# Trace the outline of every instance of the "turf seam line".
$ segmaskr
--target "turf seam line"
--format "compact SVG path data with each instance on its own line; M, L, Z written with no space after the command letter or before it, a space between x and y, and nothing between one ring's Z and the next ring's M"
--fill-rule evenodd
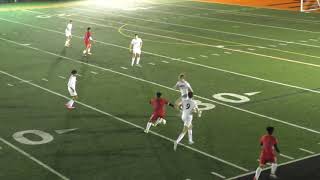
M49 166L42 162L36 158L34 157L30 154L24 151L18 147L12 144L8 141L4 139L1 137L0 136L0 141L1 141L10 147L26 157L49 171L64 180L70 180L70 179L58 172ZM33 84L31 82L27 82L26 80L26 83L31 84L29 83ZM20 80L22 80L21 78Z
M224 103L210 99L196 95L194 96L197 97L197 98L211 102L227 107L244 112L260 117L264 118L280 123L300 129L301 129L318 134L320 134L320 132L316 130L309 128L304 127L293 123L288 122L269 116L261 114L251 111L234 106ZM126 74L96 65L91 64L80 61L64 56L60 55L44 50L38 49L40 48L35 48L31 46L23 46L23 47L35 50L58 57L62 58L67 59L74 62L87 65L99 69L111 72L120 75L140 81L155 85L178 92L180 92L179 91L169 87L150 81L140 78L136 77ZM2 38L0 38L2 40L21 46L20 44L14 41Z
M209 157L223 163L233 167L239 169L243 171L248 171L248 169L242 167L230 162L202 151L184 144L182 143L180 143L178 144L188 149L203 155L207 157ZM144 130L144 127L138 125L111 114L94 107L86 104L82 102L78 101L75 101L79 104L90 109L95 111L113 118L124 123L135 127L139 129ZM34 87L36 87L50 93L58 96L65 99L69 100L70 98L66 96L46 88L31 82L25 82L28 84ZM150 130L149 133L167 140L171 142L175 142L175 140ZM26 81L21 78L14 75L8 73L4 71L0 70L0 74L1 73L17 80ZM1 137L0 139L1 141Z

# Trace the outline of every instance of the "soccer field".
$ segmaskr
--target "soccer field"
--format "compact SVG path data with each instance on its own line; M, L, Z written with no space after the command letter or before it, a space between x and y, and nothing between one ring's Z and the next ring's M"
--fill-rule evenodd
M302 163L320 156L320 80L320 28L319 14L275 10L192 1L151 0L125 4L117 3L114 8L82 3L35 3L0 5L0 121L0 157L0 180L19 180L23 179L42 180L70 179L75 180L149 180L188 180L251 179L257 166L260 150L259 139L265 132L265 127L274 126L282 155L278 155L280 179L294 180L301 171L293 168L296 163ZM181 94L173 88L180 73L185 73L195 93L195 99L199 101L199 108L203 110L202 117L193 120L193 133L195 144L189 145L186 137L174 152L173 143L183 128L179 112L171 108L167 109L167 124L152 128L148 135L143 132L152 111L149 101L158 90L173 103ZM63 106L69 99L67 83L72 68L79 71L77 89L79 96L75 110L69 111ZM142 67L131 67L131 55L128 49L130 41L137 32L144 42L141 61ZM87 27L91 27L94 40L91 56L83 57L83 36ZM64 48L66 23L73 19L73 32L72 47ZM313 172L306 178L302 172L299 179L316 180L314 165L306 163L301 166ZM261 179L268 179L267 168ZM280 174L288 169L292 168L290 174Z

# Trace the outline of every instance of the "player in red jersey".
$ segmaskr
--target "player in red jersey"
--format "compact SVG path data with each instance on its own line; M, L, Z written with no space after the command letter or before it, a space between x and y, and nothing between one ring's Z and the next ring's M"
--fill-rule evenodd
M166 122L166 120L164 118L166 113L165 108L166 105L168 105L172 107L174 107L173 103L172 105L167 99L161 98L162 93L158 92L156 93L156 97L150 100L150 103L153 108L153 112L148 122L145 130L143 131L146 133L148 133L151 126L153 125L155 126L161 123L165 124Z
M260 160L260 164L256 171L254 178L254 180L258 180L263 168L266 164L267 163L271 163L271 172L270 177L273 178L277 178L277 176L275 174L277 167L277 160L275 151L278 153L280 153L280 151L278 147L278 142L276 138L272 135L274 131L274 127L267 127L266 130L269 133L261 137L260 142L261 147L262 147L261 151Z
M91 30L90 32L91 28L89 27L88 26L87 31L85 34L84 38L85 50L84 49L83 54L84 56L88 55L91 55L91 41L93 41L93 39L91 35Z

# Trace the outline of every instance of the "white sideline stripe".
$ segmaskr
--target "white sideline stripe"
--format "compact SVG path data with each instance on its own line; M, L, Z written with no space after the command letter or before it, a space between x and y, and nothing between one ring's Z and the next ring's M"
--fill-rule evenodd
M149 64L154 66L156 64L154 63L150 63L152 62L148 63Z
M256 50L252 48L248 48L248 50L252 51Z
M278 164L278 168L279 167L295 163L301 161L315 157L320 156L320 153L316 154L315 154L301 158L286 162ZM242 177L250 175L255 174L255 171L251 171L251 172L246 173L236 176L226 179L228 180L235 180ZM271 169L271 167L266 167L268 168L264 168L263 171L265 171Z
M73 8L73 9L82 11L93 12L111 15L113 16L124 17L126 18L139 20L143 21L156 23L169 25L183 27L193 29L208 31L221 33L223 34L227 34L245 37L256 39L266 40L270 41L287 43L294 44L298 45L305 46L320 48L320 46L302 43L295 42L269 38L254 36L243 34L235 33L231 32L221 31L213 29L209 29L205 28L191 26L187 25L171 23L167 22L151 20L152 19L148 19L133 17L124 15L116 14L112 13L100 12L93 10L84 9L80 8ZM29 11L28 9L27 11ZM64 19L66 19L65 17Z
M13 85L9 83L8 85L7 83L8 86L13 87L15 85Z
M89 72L96 75L99 73L92 71Z
M292 157L281 153L280 156L291 160L296 159Z
M174 58L154 53L148 52L144 52L144 53L164 58L172 60L186 63L198 66L204 67L209 69L213 69L219 71L230 73L246 77L264 81L277 84L280 85L286 85L283 83L279 83L275 81L267 80L262 78L258 78L254 76L247 75L234 72L205 65L192 62ZM253 55L260 56L273 59L291 62L294 63L307 65L311 66L320 67L320 65L316 64L302 62L284 58L272 56L261 54L245 51L233 49L225 48L221 48L223 49L233 51L240 53L243 53ZM36 28L52 32L54 32L65 35L63 33L49 29L31 25L14 21L7 20L5 19L1 19L5 21L6 21ZM128 49L125 47L101 41L95 41L106 45L107 45L116 47L124 49ZM164 36L158 35L156 36L166 37L170 39L174 39L186 42L190 42L187 40L183 40L175 38ZM211 47L219 47L206 44L199 43L199 44ZM105 25L89 22L85 23L94 24L106 27ZM315 91L310 89L306 91L314 92ZM287 84L288 85L292 87L299 87ZM76 36L73 37L81 38L82 40L82 37ZM38 12L31 11L29 12L36 13ZM75 20L81 22L85 22L80 20ZM320 93L320 90L315 92ZM192 41L191 41L190 43L196 43ZM276 47L277 46L271 45L272 46ZM317 56L313 56L311 57L315 57ZM303 89L306 90L306 88Z
M48 54L58 57L59 57L78 63L83 64L103 70L107 71L134 79L158 86L168 89L178 92L178 90L150 81L136 77L126 74L116 71L102 67L87 63L83 62L67 57L57 54L47 51L32 47L33 46L25 46L23 47L32 49ZM195 95L197 98L215 103L227 107L244 112L260 117L268 119L277 122L291 126L296 128L301 129L318 134L320 134L320 132L319 131L308 128L295 124L288 122L269 116L261 114L244 109L227 104L217 101L203 97ZM17 42L1 38L0 39L14 44L19 45Z
M302 40L299 41L305 43L308 41Z
M61 76L57 76L62 79L66 79L66 77Z
M196 58L190 57L187 58L190 59L194 60Z
M225 160L222 159L207 153L197 149L181 143L178 143L182 146L188 149L203 155L210 158L214 159L228 165L241 170L244 171L248 171L248 169L242 167ZM78 101L75 101L79 104L90 109L110 117L129 125L133 126L139 129L144 130L144 127L138 125L111 114L94 107L86 104L82 102ZM27 82L27 84L28 84L35 87L50 93L58 96L65 99L69 100L70 98L57 92L51 90L31 82ZM150 130L149 132L154 135L162 138L171 142L175 142L175 140ZM0 70L0 74L1 73L8 76L18 80L24 81L26 80L21 79L21 78Z
M200 55L200 57L207 58L209 57L205 55Z
M315 154L315 152L302 148L299 148L299 150L306 152L310 154Z
M120 68L127 70L129 68L123 67Z
M211 174L216 176L222 179L225 179L226 177L218 173L212 171Z
M30 44L22 44L20 45L27 46L32 45Z
M43 78L40 80L48 82L48 79Z
M32 80L28 80L26 81L20 81L19 83L32 82Z
M49 166L37 159L28 153L24 151L18 147L12 144L8 141L0 137L0 141L1 141L10 147L23 155L29 159L33 161L42 167L46 169L52 173L56 175L63 180L70 180L70 179L58 172ZM28 82L26 83L30 83L32 82Z
M170 62L166 61L162 61L161 62L169 64L168 63Z

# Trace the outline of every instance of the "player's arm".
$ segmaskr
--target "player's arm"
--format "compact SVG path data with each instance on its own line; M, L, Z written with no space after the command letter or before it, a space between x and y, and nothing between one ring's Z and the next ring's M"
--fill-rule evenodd
M132 52L132 45L133 47L132 41L129 45L129 51Z
M141 39L140 47L142 50L143 43Z
M179 89L178 82L174 85L174 87L173 88L178 90Z

